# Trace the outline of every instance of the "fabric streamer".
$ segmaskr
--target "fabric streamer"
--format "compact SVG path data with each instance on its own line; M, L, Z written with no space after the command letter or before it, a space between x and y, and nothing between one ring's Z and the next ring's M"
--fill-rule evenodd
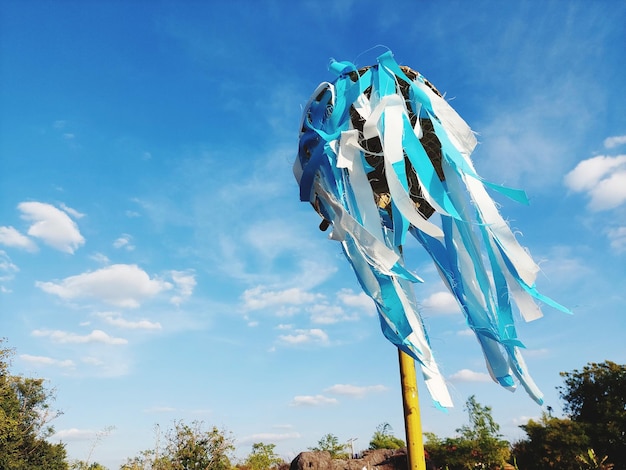
M423 281L406 268L402 251L407 235L413 236L431 257L444 283L456 299L484 354L488 371L495 382L512 391L519 382L535 401L542 404L542 394L530 377L520 352L524 346L517 336L514 320L514 307L527 322L543 316L535 299L568 313L568 309L540 294L534 286L538 267L525 249L521 247L487 192L487 186L521 203L529 203L523 191L499 186L483 180L475 171L470 156L477 143L473 131L422 75L407 67L398 65L389 51L378 57L376 65L358 69L352 63L332 61L329 68L337 77L334 81L321 83L310 98L303 113L298 156L294 164L294 174L300 186L300 200L310 202L323 219L320 229L332 226L331 239L339 241L364 291L376 304L383 333L388 340L419 362L428 389L436 405L444 408L453 406L445 381L435 361L419 311L412 284Z

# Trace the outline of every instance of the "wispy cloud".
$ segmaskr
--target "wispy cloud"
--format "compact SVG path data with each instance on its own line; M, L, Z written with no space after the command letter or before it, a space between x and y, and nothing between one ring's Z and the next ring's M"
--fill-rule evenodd
M285 305L300 305L310 303L317 299L323 298L322 294L315 294L305 291L300 288L296 287L283 290L268 290L264 285L245 290L242 296L245 310L255 310L268 308Z
M137 330L159 330L163 328L159 322L153 322L146 319L136 320L128 320L122 317L122 315L118 313L106 312L97 313L97 316L103 319L108 324L122 329Z
M622 226L624 227L619 227L608 230L607 235L610 241L611 248L620 253L626 252L626 226Z
M38 356L26 354L20 354L20 359L27 363L37 366L50 366L64 368L75 368L75 362L71 360L59 360L44 356Z
M135 249L135 245L132 244L132 236L128 234L124 234L119 237L113 242L113 246L118 249L124 249L127 251L132 251Z
M33 252L37 251L37 247L35 243L29 238L18 231L18 230L11 226L2 226L0 229L0 244L9 247L13 247L22 249L28 251Z
M290 406L296 407L303 406L315 407L329 405L335 405L339 403L337 399L324 396L324 395L303 395L294 397L290 404Z
M136 265L116 264L94 271L68 277L58 282L45 282L37 281L36 286L46 292L67 300L85 298L94 298L108 304L120 307L133 308L138 307L142 301L172 288L172 284L163 280L151 278L147 273Z
M58 250L72 254L81 246L85 243L85 239L81 234L75 222L69 217L67 213L47 203L35 202L23 202L18 205L18 209L22 212L21 218L32 223L27 231L28 235L40 239L46 244Z
M382 385L360 386L353 385L347 384L336 384L324 390L324 392L340 395L344 395L359 398L363 397L370 393L378 393L383 392L388 390L387 386Z
M33 330L31 334L36 337L46 337L57 343L73 343L77 344L96 343L101 343L111 345L121 345L129 343L126 339L112 337L101 330L94 330L90 333L85 335L81 335L69 332L58 330L38 330Z
M288 433L260 433L254 434L238 439L238 442L242 444L246 444L262 442L267 442L272 443L281 442L294 439L298 439L302 437L301 433L295 432Z
M60 203L59 205L61 209L70 215L75 219L79 219L84 217L86 215L70 207L63 203Z
M170 300L171 303L178 306L191 296L197 283L195 278L195 274L191 271L171 271L170 274L175 286L176 294Z
M519 416L512 419L512 424L518 427L526 424L530 421L529 420L539 421L540 417L539 415L535 416L526 416L522 415L524 416Z
M626 135L622 135L618 136L615 136L609 137L604 140L604 146L607 148L613 148L621 145L626 144Z
M550 353L550 349L546 348L543 348L539 349L526 349L524 352L524 357L548 357Z
M14 273L18 272L19 268L13 263L5 251L0 250L0 282L4 282L12 280L14 277Z
M324 345L329 343L329 338L327 333L320 329L299 329L294 332L294 334L282 335L279 336L279 340L283 343L291 345L316 344L320 344Z
M358 315L354 314L348 314L341 306L335 305L330 305L326 303L318 304L310 306L307 310L311 316L311 322L315 324L327 324L325 325L333 324L344 321L354 321L359 319Z
M453 382L491 382L492 380L489 374L481 372L477 372L467 369L463 369L449 376L448 379Z
M89 256L89 258L95 261L100 264L104 265L109 264L110 260L107 256L102 253L97 252Z
M360 309L372 315L376 314L376 308L374 303L372 299L363 292L355 293L350 289L342 289L337 293L337 297L340 302L347 306Z

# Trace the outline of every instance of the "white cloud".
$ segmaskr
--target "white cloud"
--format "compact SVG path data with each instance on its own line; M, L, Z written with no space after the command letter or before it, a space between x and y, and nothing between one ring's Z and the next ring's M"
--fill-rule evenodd
M308 311L311 315L311 322L315 324L333 324L342 321L351 321L358 320L358 315L349 315L344 311L342 307L336 305L320 304L316 304L308 308Z
M170 299L170 302L178 306L192 295L194 289L197 283L195 279L195 275L191 272L185 271L171 271L171 276L176 288L177 294Z
M308 329L310 330L299 329L294 332L294 334L284 335L280 335L279 338L282 342L292 345L306 344L311 343L319 343L324 344L328 343L328 336L323 330L319 329Z
M131 329L135 330L139 329L148 330L159 330L163 328L159 322L152 322L146 319L133 321L125 319L119 314L108 312L103 312L98 314L106 323L123 329Z
M476 159L479 173L489 180L513 186L522 186L526 189L539 188L551 183L554 176L562 173L561 166L564 159L563 146L558 143L543 124L551 110L546 109L549 105L545 102L537 104L540 100L537 95L534 102L517 109L513 114L503 108L504 114L495 114L492 122L480 127L481 144L477 149Z
M512 419L512 424L518 427L526 424L531 420L538 421L541 419L540 416L527 416L521 415L523 416L516 417Z
M13 272L14 273L19 271L19 268L12 262L7 253L0 249L0 282L12 280L14 276Z
M99 263L104 265L109 264L110 260L109 259L106 255L97 252L92 255L89 256L89 258Z
M73 218L78 219L82 218L86 215L82 213L81 213L74 209L68 206L63 203L60 203L59 205L63 211L64 211L71 215Z
M273 259L284 252L297 249L301 247L301 241L293 231L297 229L283 219L277 219L273 220L266 220L249 225L245 238L248 244L252 246L257 253L268 259Z
M626 202L626 164L623 169L615 173L600 181L596 187L589 191L590 199L588 206L591 211L601 211L615 208Z
M626 225L621 227L613 228L608 231L608 237L610 241L611 247L618 252L626 252Z
M18 230L11 226L2 226L0 229L0 244L10 247L13 247L23 249L27 251L33 252L37 250L37 246L31 239L24 235L19 232Z
M87 356L82 358L81 359L81 363L82 362L89 365L96 366L101 366L105 365L105 362L101 359L91 356Z
M623 144L626 144L626 135L623 135L619 136L615 136L609 137L604 140L604 146L607 148L613 148Z
M295 407L304 406L312 406L312 407L328 405L334 405L338 404L338 399L326 397L322 395L309 396L311 395L295 396L290 405Z
M238 443L245 444L261 442L266 442L273 443L280 442L293 439L298 439L302 437L300 433L296 432L292 432L290 433L259 433L248 436L238 439Z
M300 288L292 288L284 290L274 291L267 290L262 286L258 286L243 292L244 309L249 310L256 310L288 304L293 305L300 305L310 303L324 297L319 294L314 294L305 291Z
M599 211L612 209L626 202L626 155L619 155L614 157L601 155L582 161L564 177L564 181L566 186L573 191L586 193L590 199L588 208L593 211Z
M138 307L143 300L155 296L161 292L173 288L170 283L157 279L151 279L147 273L135 265L116 264L93 271L66 278L59 282L36 282L36 286L48 293L56 295L65 300L84 298L94 298L106 303L120 307L133 308Z
M449 380L455 382L491 382L492 380L489 374L485 373L472 371L468 369L462 369L448 377Z
M22 219L32 223L27 232L30 236L41 239L44 243L58 250L68 253L73 254L75 250L84 244L85 240L81 234L75 222L64 212L49 204L38 202L23 202L18 205L18 209L22 212Z
M534 357L532 358L543 357L548 357L551 351L547 348L542 348L540 349L525 349L524 352L524 357L527 358Z
M55 433L52 437L53 440L68 441L83 441L95 439L99 433L98 431L84 429L70 428L71 429L60 430Z
M373 300L367 295L363 291L356 294L350 289L341 289L337 294L338 299L345 305L351 307L357 308L363 310L373 316L376 312L376 308Z
M36 337L48 337L53 341L59 343L73 343L77 344L96 343L100 343L112 345L120 345L129 343L126 339L112 337L103 331L101 330L94 330L90 333L86 335L79 335L74 333L57 330L33 330L31 334Z
M446 291L440 291L431 295L421 302L423 308L430 313L439 314L456 314L460 313L460 309L456 300L450 292Z
M131 243L132 239L132 235L124 234L118 238L113 242L113 246L118 249L124 248L125 250L129 251L133 251L136 247Z
M358 386L347 384L336 384L324 390L326 392L334 394L350 396L360 398L364 397L366 394L374 392L374 393L386 391L388 389L384 385Z
M457 333L458 336L467 337L474 337L475 335L474 331L469 328L464 328L466 329L460 330Z
M24 354L20 354L20 359L27 363L32 364L38 366L52 366L64 368L75 368L75 363L71 360L59 360L44 356L39 356Z

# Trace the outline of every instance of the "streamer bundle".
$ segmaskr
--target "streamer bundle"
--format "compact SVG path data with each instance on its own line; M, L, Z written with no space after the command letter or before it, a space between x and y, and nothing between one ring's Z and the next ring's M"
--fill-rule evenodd
M332 61L329 69L338 76L333 82L322 82L314 92L303 113L298 156L294 165L294 173L300 186L300 200L310 202L323 219L320 228L332 227L330 238L339 241L363 289L375 301L384 337L419 362L429 392L438 407L452 407L452 401L433 355L417 306L412 283L423 281L405 267L402 250L408 233L415 238L431 257L442 279L455 298L482 348L490 376L503 387L514 391L517 380L539 404L543 396L528 373L520 351L523 345L517 336L513 315L515 306L525 321L542 317L537 300L568 313L567 309L539 293L534 286L538 268L526 250L521 247L486 191L487 186L519 202L529 203L523 191L502 187L485 181L475 171L470 155L477 143L472 130L422 75L395 62L391 52L379 56L376 65L357 70L353 63Z

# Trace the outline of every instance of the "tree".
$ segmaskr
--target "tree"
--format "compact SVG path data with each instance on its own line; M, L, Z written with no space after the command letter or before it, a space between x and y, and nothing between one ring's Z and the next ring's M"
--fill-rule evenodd
M160 453L158 442L155 449L143 451L137 456L128 459L120 470L185 470L189 469L200 470L231 470L231 455L234 450L233 439L223 431L214 426L208 431L203 431L202 422L194 421L189 425L181 421L174 422L174 428L169 430L166 435L166 442L164 451Z
M106 467L96 462L91 463L91 464L85 461L79 460L75 460L70 465L70 470L107 470Z
M310 448L308 449L312 451L321 452L326 451L330 453L331 458L336 459L346 459L350 456L346 450L347 444L339 444L338 438L331 434L327 434L318 441L318 446Z
M406 447L406 445L404 441L392 435L393 429L388 423L383 423L377 426L376 431L372 437L369 444L369 448L373 450L376 449L398 449Z
M251 470L269 470L284 462L275 452L275 444L265 444L260 442L252 444L252 450L243 464Z
M615 470L621 470L626 469L626 365L620 365L610 361L606 361L602 363L590 363L584 367L582 371L563 372L559 373L564 379L564 386L558 388L561 399L565 400L564 411L573 421L582 425L590 441L590 447L601 457L608 456L608 461L615 464Z
M51 444L47 440L54 432L54 428L48 423L60 414L51 408L50 403L54 394L45 388L43 379L31 378L11 375L9 368L13 350L3 347L4 340L0 340L0 468L10 470L67 470L66 453L64 444Z
M473 453L477 459L479 464L485 465L489 468L496 466L501 466L505 464L510 455L509 447L509 443L502 439L499 426L493 419L491 415L491 407L480 405L476 400L474 394L466 401L466 409L468 413L470 424L456 430L461 434L461 438L474 443L475 447Z
M452 438L440 439L432 433L425 433L426 439L425 448L431 464L438 468L449 468L449 470L476 469L486 469L499 468L504 465L510 456L509 443L503 439L499 431L499 425L492 419L490 407L480 405L476 400L474 395L466 401L466 408L469 418L469 424L456 430L458 436Z
M516 442L513 446L512 452L519 467L526 470L570 470L579 468L579 455L586 454L589 447L589 439L581 425L569 419L556 418L544 413L539 421L529 420L527 424L520 426L526 433L529 438Z

